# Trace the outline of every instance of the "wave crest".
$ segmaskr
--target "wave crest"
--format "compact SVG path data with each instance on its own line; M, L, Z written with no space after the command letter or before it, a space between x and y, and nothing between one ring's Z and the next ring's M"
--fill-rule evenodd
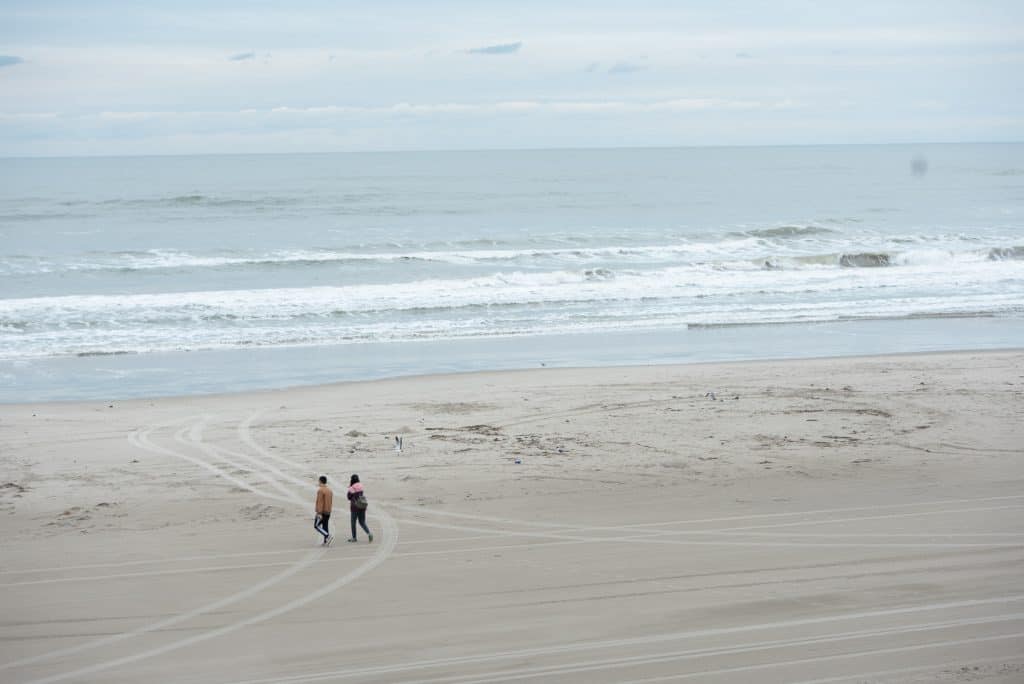
M879 252L877 253L866 252L858 253L842 254L839 259L840 266L845 267L884 267L892 265L892 259L889 254Z
M818 226L795 226L787 225L773 228L759 229L755 229L734 234L735 235L763 238L775 238L802 237L818 235L824 235L837 233L837 231L831 229Z
M988 254L988 259L992 261L1019 260L1024 260L1024 246L1012 246L1010 247L1002 247L992 248Z

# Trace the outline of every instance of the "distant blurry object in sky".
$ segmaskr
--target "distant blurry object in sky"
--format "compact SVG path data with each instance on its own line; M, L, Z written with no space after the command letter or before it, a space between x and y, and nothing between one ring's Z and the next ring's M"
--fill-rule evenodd
M922 177L927 175L929 166L926 158L920 155L918 155L911 160L911 171L914 176Z

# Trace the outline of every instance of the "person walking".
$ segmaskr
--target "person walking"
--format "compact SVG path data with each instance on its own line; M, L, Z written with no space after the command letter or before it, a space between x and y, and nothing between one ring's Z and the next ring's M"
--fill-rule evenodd
M357 520L362 529L367 533L369 543L373 542L373 535L367 526L365 519L368 503L365 497L363 487L357 474L353 474L350 479L350 485L347 492L347 497L350 503L351 531L351 537L348 542L356 542L356 528Z
M327 480L326 476L320 476L315 505L315 514L314 527L323 537L323 545L327 546L333 541L333 537L329 532L329 521L332 509L333 499L333 492L327 485Z

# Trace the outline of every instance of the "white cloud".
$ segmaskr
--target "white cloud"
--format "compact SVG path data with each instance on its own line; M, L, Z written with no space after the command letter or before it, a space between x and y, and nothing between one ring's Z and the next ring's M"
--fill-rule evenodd
M357 116L412 115L426 116L466 114L480 116L527 113L548 114L602 113L625 114L637 114L663 112L763 110L793 109L800 106L789 98L763 100L709 98L675 98L655 101L633 101L611 100L596 101L522 100L475 103L446 102L442 103L411 103L405 102L384 106L354 106L278 107L268 110L242 110L238 115L286 115L295 117L314 116ZM125 116L153 115L153 113L126 113ZM164 115L174 117L176 113L168 112Z
M0 121L20 121L25 122L54 120L59 118L59 114L55 112L21 113L6 113L0 112Z
M150 112L116 112L106 111L94 116L101 121L115 123L135 122L140 121L155 120L170 113Z

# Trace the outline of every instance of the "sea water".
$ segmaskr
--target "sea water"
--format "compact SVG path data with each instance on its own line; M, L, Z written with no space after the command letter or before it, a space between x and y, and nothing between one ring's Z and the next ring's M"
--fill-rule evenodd
M1024 144L929 145L377 153L0 160L0 401L116 397L226 391L415 373L540 366L665 362L1024 346Z

